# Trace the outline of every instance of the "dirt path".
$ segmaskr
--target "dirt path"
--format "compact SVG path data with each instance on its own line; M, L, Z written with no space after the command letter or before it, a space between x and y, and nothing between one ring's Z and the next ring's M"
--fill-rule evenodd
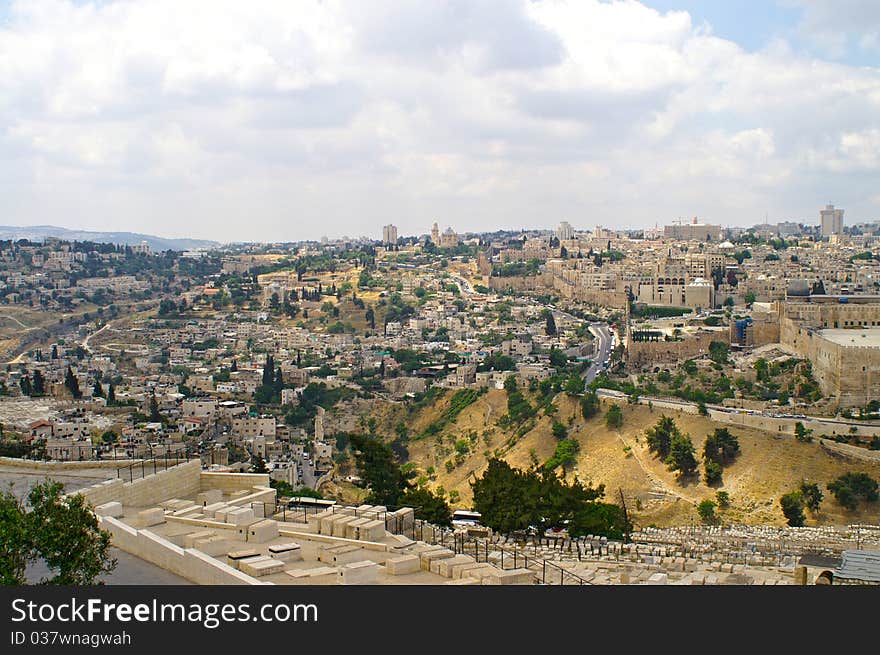
M623 445L630 448L630 452L642 471L649 480L654 488L666 495L674 497L683 500L687 502L696 504L696 500L685 495L668 485L659 477L645 465L640 456L638 444L628 442L618 430L617 435Z

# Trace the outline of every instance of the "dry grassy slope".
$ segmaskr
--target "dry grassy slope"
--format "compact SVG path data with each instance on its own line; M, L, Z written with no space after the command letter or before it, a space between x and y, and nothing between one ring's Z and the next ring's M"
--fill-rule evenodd
M732 497L732 506L721 515L730 522L783 524L784 520L778 505L779 496L797 487L802 478L819 483L827 495L819 514L808 523L841 524L856 522L880 522L880 503L854 513L843 512L824 488L826 482L847 471L864 471L880 479L880 465L846 462L826 454L817 443L800 444L791 436L773 434L747 428L733 428L732 432L738 437L742 451L737 461L725 469L723 486L711 489L701 481L681 485L665 465L648 452L645 444L644 431L656 422L662 412L642 406L624 406L625 422L620 432L608 430L601 415L587 421L582 420L576 400L561 394L555 401L558 410L557 418L567 425L569 417L575 416L568 433L582 444L576 467L567 474L570 480L575 474L582 480L605 485L609 498L616 498L618 488L622 488L639 525L663 525L686 524L697 517L694 505L705 498L713 499L718 489L726 490ZM506 411L506 393L493 389L463 411L456 422L444 429L442 443L435 436L409 443L410 460L423 470L435 466L434 485L460 492L462 506L467 506L472 498L468 481L472 473L479 475L486 467L486 452L505 447L509 435L494 424ZM515 467L531 466L531 450L542 463L552 456L556 443L550 429L552 419L542 415L535 428L505 451L505 459ZM678 426L690 435L698 452L702 450L704 440L718 425L703 417L672 412ZM407 419L411 434L418 434L443 412L452 394L448 392L443 399ZM474 430L480 436L463 463L447 474L444 463L453 457L452 442ZM623 446L630 446L632 454L625 454Z

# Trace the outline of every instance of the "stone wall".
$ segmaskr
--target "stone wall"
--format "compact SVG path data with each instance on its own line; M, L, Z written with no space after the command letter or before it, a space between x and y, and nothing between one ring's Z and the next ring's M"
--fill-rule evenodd
M258 585L263 583L233 568L224 562L215 559L196 549L190 548L185 549L148 530L138 530L110 517L100 517L99 522L101 528L109 531L112 536L112 543L123 551L127 552L198 584L205 585Z
M118 479L108 480L76 491L94 506L113 501L121 502L124 506L142 507L155 505L171 498L191 498L201 491L200 485L201 463L199 459L187 462L129 482ZM268 486L268 476L260 476L266 479L266 486Z
M869 347L845 346L824 338L817 328L810 327L792 318L783 317L780 322L780 342L811 362L813 374L824 396L836 398L840 406L847 407L866 406L870 400L880 398L880 349ZM853 333L856 337L861 330L855 329Z
M197 489L192 495L201 491L217 489L227 495L242 490L252 491L254 487L270 487L269 474L243 473L229 473L204 471L199 477Z
M488 286L493 290L500 291L510 288L516 291L543 291L548 289L552 284L552 279L550 275L545 273L540 275L530 276L494 277L489 277L489 282Z
M708 353L710 344L713 340L728 343L730 336L728 331L699 332L680 341L637 342L629 338L627 346L627 359L629 366L635 369L639 369L665 363L679 362L683 360Z
M57 472L88 469L115 469L133 464L139 464L142 460L138 459L110 460L60 461L44 461L5 457L0 457L0 465L5 466L17 467L50 472Z

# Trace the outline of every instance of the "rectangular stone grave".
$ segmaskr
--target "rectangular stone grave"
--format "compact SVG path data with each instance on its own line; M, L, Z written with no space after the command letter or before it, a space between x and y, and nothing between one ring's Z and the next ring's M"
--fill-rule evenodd
M354 516L349 516L345 515L340 517L333 522L333 529L332 536L346 538L346 533L347 525L357 520Z
M249 508L236 508L226 513L226 522L235 525L247 525L255 522L254 512Z
M241 560L239 568L242 572L253 577L261 577L283 572L284 568L284 563L275 559L266 556L262 556L257 558Z
M361 526L369 523L373 520L363 517L355 517L350 522L346 523L346 538L351 539L359 539L359 530Z
M217 502L205 506L202 508L202 512L206 517L214 519L218 511L225 509L229 509L230 507L227 503L221 502Z
M215 532L208 530L203 530L189 533L184 535L183 540L183 544L184 548L190 548L195 547L195 541L198 540L211 537L215 535Z
M377 542L382 540L385 535L385 528L384 521L374 520L362 525L358 527L358 540L371 541Z
M279 533L278 524L276 520L266 519L250 524L247 528L247 541L255 543L264 543L278 537Z
M119 518L123 516L123 508L120 502L113 501L111 502L105 503L95 508L95 515L102 517L107 516L115 518Z
M139 511L137 517L137 522L140 527L148 527L165 523L165 518L163 508L156 507Z
M470 565L475 563L474 558L470 556L461 554L463 555L456 555L451 558L445 558L434 561L431 565L431 572L446 578L452 578L454 569L458 567Z
M227 553L227 563L234 568L239 570L239 563L243 560L260 556L259 552L253 549L244 549L242 550L231 551Z
M364 560L362 561L354 562L344 565L339 571L341 583L345 585L357 585L376 584L379 570L379 565L372 561Z
M286 543L270 545L268 548L269 555L273 558L283 562L298 561L302 560L302 551L300 544L293 542L284 542Z
M387 559L385 563L386 571L389 575L407 575L420 571L420 561L418 555L403 555Z
M198 539L193 542L193 548L197 549L202 552L213 557L218 557L228 550L227 539L218 535L214 535L206 538Z
M438 559L450 558L454 556L453 550L441 547L434 548L436 549L423 551L419 554L421 566L421 569L425 571L430 571L430 566L432 562Z
M198 493L196 496L196 504L204 507L205 506L217 503L222 501L222 492L218 489L213 489Z

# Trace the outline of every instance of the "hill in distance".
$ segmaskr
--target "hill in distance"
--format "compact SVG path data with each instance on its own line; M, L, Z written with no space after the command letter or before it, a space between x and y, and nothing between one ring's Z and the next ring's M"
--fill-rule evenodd
M207 240L166 238L145 234L126 232L112 232L77 230L53 226L0 226L0 240L13 240L26 239L34 241L42 241L46 238L57 238L70 241L90 241L100 243L111 243L117 245L135 245L146 242L154 252L160 252L168 250L180 251L203 248L210 248L219 246L217 242Z

